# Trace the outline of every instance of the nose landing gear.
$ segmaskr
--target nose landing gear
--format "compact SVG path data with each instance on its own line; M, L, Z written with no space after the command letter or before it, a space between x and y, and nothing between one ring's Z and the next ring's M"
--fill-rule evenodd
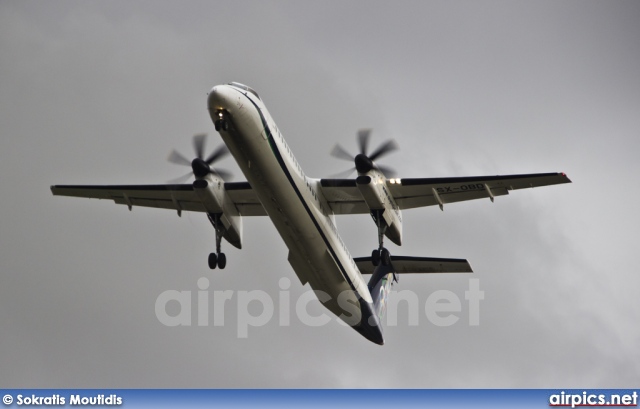
M215 120L214 123L215 130L219 132L220 131L228 131L229 127L227 120L225 118L223 111L219 111L218 114L218 119Z
M228 123L223 119L219 119L214 122L214 126L216 131L222 131L220 130L227 131L228 129Z

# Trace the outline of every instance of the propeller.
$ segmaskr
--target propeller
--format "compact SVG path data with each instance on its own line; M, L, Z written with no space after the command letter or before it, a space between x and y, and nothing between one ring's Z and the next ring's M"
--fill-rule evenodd
M229 153L228 149L225 145L221 145L214 150L208 157L204 157L207 134L196 134L193 138L193 145L196 157L191 161L174 149L169 153L167 160L172 163L191 167L193 170L185 175L171 181L173 183L182 183L193 175L199 178L203 177L210 173L218 175L223 179L227 179L231 177L231 173L220 169L214 169L211 165L225 156Z
M331 150L331 155L337 158L354 162L356 166L334 176L346 177L351 175L355 169L360 173L366 173L373 169L377 169L383 173L386 177L394 177L395 171L388 167L375 164L374 161L399 148L397 143L392 139L383 143L369 155L367 153L371 131L371 129L364 129L359 131L357 136L360 153L354 156L347 151L338 144Z

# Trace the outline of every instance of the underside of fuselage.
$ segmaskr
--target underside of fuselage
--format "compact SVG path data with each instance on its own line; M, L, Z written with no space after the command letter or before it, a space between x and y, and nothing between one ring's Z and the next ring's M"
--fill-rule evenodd
M327 224L331 222L327 207L323 208L317 197L310 188L308 180L295 160L281 134L257 94L236 84L215 86L209 94L208 102L209 111L213 121L225 121L224 126L216 126L225 142L289 250L289 260L302 284L309 284L325 307L368 339L377 344L383 344L382 332L369 289L335 230Z

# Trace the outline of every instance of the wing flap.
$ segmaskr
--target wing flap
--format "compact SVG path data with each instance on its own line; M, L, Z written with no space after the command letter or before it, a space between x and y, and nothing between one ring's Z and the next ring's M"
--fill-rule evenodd
M368 214L370 211L363 198L361 193L357 187L354 179L321 179L320 184L323 194L334 214Z
M206 212L206 208L191 184L170 184L166 185L61 185L51 186L51 190L54 195L76 197L113 200L116 204L126 205L130 207L135 206L169 209L183 211ZM248 182L235 182L233 183L225 183L225 190L238 209L242 216L260 216L267 215L261 203Z
M235 205L242 216L266 216L267 214L260 201L251 186L248 182L235 182L229 183L228 181L225 185L225 190Z
M139 206L161 208L177 210L206 211L200 199L194 191L192 185L59 185L57 186L51 186L51 190L54 195L112 200L117 204L123 204L129 206Z
M396 273L403 274L440 273L472 273L473 271L470 265L466 259L441 258L421 257L397 256L392 256L391 264ZM375 267L372 263L371 257L361 257L354 259L358 268L362 274L373 274Z
M497 196L508 195L510 190L538 187L572 182L564 173L542 173L538 174L527 174L438 178L418 178L388 179L387 185L400 209L409 209L419 207L431 206L487 198L492 199ZM369 210L356 184L355 179L321 179L320 184L325 197L335 214L368 214Z
M400 209L409 209L419 207L432 206L440 204L435 196L433 193L427 194L397 198L396 201ZM481 190L463 192L459 192L454 194L439 193L436 191L443 204L453 203L463 201L487 198L491 197L487 191ZM491 191L493 197L507 195L510 194L506 188L492 188Z
M424 206L441 205L449 203L486 198L492 199L496 196L507 195L512 190L552 185L566 183L572 183L564 173L543 173L541 174L528 174L496 176L482 176L443 178L421 178L417 179L407 178L390 180L388 186L400 209L407 209Z
M169 200L147 199L132 197L134 198L127 197L126 199L123 197L112 197L113 201L117 204L125 205L135 207L145 207L165 209L199 212L206 212L204 205L200 202L196 202L180 200L176 200L175 202Z

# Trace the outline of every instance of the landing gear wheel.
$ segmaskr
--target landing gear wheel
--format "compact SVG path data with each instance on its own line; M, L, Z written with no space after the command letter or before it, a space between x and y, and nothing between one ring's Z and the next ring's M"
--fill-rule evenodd
M216 253L210 253L208 259L208 264L210 269L215 269L217 264L218 264L218 257ZM226 261L225 259L225 263L226 265Z
M224 253L220 253L219 255L218 253L217 262L218 266L220 269L224 269L226 265L226 257Z
M216 242L216 252L209 255L208 262L210 269L214 269L217 267L221 269L224 269L226 265L226 255L221 252L221 240L224 233L224 227L220 219L221 214L207 213L208 217L212 224L215 230ZM218 121L224 121L221 119L215 122L217 127Z
M381 251L381 260L382 264L386 266L390 265L391 261L390 255L389 251L385 248L384 247Z
M380 263L381 259L381 255L379 250L378 249L374 249L371 256L372 262L372 263L374 266L378 266Z
M372 210L371 215L377 227L378 233L378 249L375 249L372 253L372 264L376 266L380 265L381 261L385 266L390 264L390 255L389 251L385 248L383 246L384 235L387 228L386 222L384 220L382 216L385 210Z

